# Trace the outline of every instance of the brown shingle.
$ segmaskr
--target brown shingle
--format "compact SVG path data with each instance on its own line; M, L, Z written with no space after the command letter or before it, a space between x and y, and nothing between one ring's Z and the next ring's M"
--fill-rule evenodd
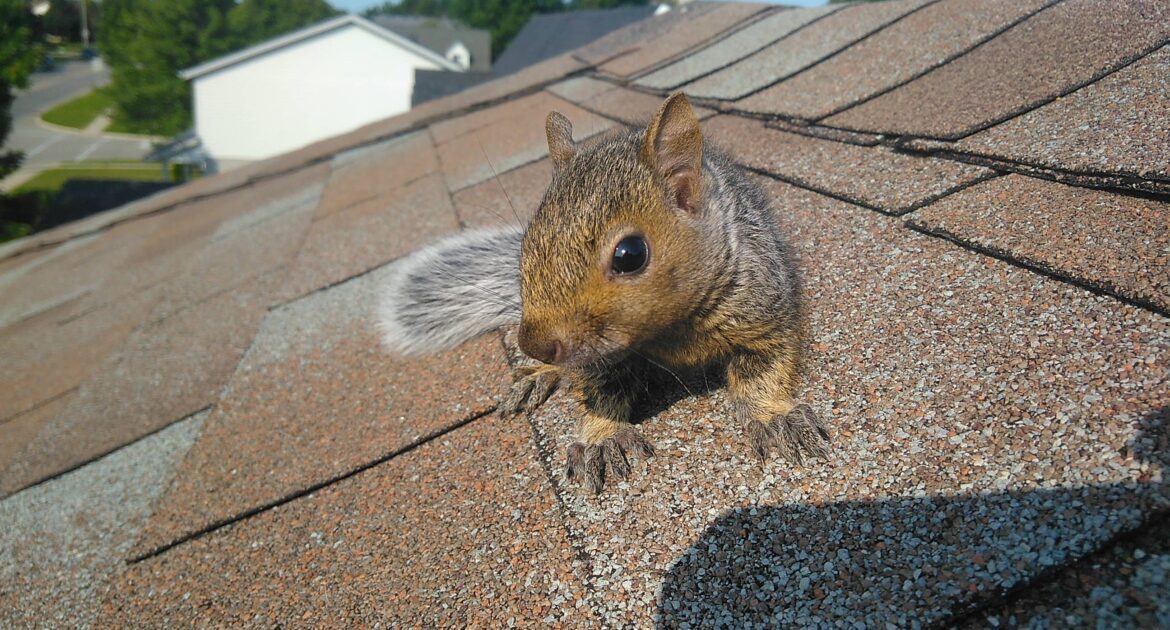
M754 112L781 114L812 120L828 115L894 87L962 52L1055 0L950 0L929 5L863 40L834 57L737 103L735 107Z
M608 62L600 67L600 71L622 77L631 76L669 60L686 51L695 49L726 32L732 31L740 24L766 9L766 5L716 2L713 8L699 15L692 14L688 19L678 21L667 30L653 37L639 41L637 50Z
M681 6L674 10L639 21L610 33L572 52L573 56L591 65L602 64L623 55L630 54L636 51L647 42L668 34L689 22L701 19L720 5L716 2L693 2Z
M963 56L891 92L824 120L827 125L870 131L949 139L962 137L1009 118L1093 80L1162 44L1170 34L1170 10L1167 3L1155 0L1134 0L1118 3L1095 0L1070 0L1050 7Z
M711 73L752 54L761 49L772 44L800 28L842 7L838 5L812 8L780 10L751 23L728 36L663 68L638 79L635 83L649 88L666 90L671 89Z
M717 72L685 86L684 91L693 96L730 100L739 99L796 73L834 54L860 39L925 4L931 0L892 0L887 2L865 3L847 7L813 23L772 45Z
M12 465L0 484L0 493L6 493L82 464L179 420L215 402L249 344L276 287L273 274L268 274L155 322L146 323L129 335L121 349L93 370L69 405L52 419ZM146 318L141 315L127 322L135 326Z
M6 485L3 480L7 468L36 436L47 422L59 413L76 393L69 391L43 402L36 407L19 415L0 422L0 486Z
M85 300L78 300L77 307L63 312L56 309L44 313L36 318L8 328L0 339L0 356L4 357L4 369L0 376L0 386L7 394L0 398L0 420L5 420L78 386L113 353L117 352L131 332L146 319L157 301L158 291L146 290L111 303L83 308Z
M990 169L934 158L923 158L897 153L885 147L865 147L809 137L767 128L760 122L729 116L720 116L704 123L706 133L712 142L735 157L739 162L809 188L852 201L892 214L902 214L945 194L991 175Z
M576 575L580 568L559 518L558 505L523 418L504 420L490 415L355 476L133 566L111 587L96 626L186 626L212 620L229 625L269 624L284 621L323 627L384 626L452 627L506 627L510 618L520 627L597 626L587 600L587 588Z
M462 223L469 226L487 226L509 224L525 224L537 208L552 178L552 168L550 160L544 159L537 162L503 173L498 177L463 190L452 196L455 208Z
M437 157L427 132L421 131L387 140L374 145L352 149L333 158L333 168L315 216L319 219L395 190L405 184L435 172L438 168Z
M287 300L360 274L406 254L436 237L459 228L442 175L435 173L319 219L313 223L283 282L281 297Z
M570 102L579 103L595 97L603 93L619 87L613 83L586 76L572 78L550 85L546 90Z
M960 141L953 150L1022 164L1113 179L1116 184L1158 192L1170 192L1170 91L1170 47L1164 47L1129 66L1065 97Z
M547 156L547 143L544 125L545 118L550 111L556 110L568 117L574 127L574 137L578 141L610 128L613 124L547 92L541 92L477 113L477 120L486 122L485 126L459 125L460 133L448 141L437 145L439 156L449 189L454 192L489 179L497 174Z
M645 125L662 106L664 101L662 97L655 96L622 88L601 94L581 104L583 108L597 112L611 118L615 119L624 124L634 126ZM715 114L714 110L696 106L693 111L699 120L705 119Z
M1170 203L1069 186L1011 174L964 190L918 211L910 219L911 224L930 233L945 236L1075 282L1090 286L1166 313L1170 311Z
M274 271L286 265L297 253L308 229L321 192L321 183L310 184L302 191L285 198L275 198L269 203L250 212L243 212L237 217L222 224L204 248L191 256L181 273L166 281L160 290L159 302L151 315L150 320L159 319L240 285L255 277Z
M145 552L207 526L349 472L398 451L424 437L494 407L496 395L509 381L498 341L491 337L446 353L422 358L396 359L383 351L371 318L377 292L388 272L383 269L283 306L269 314L207 424L202 437L179 471L177 481L148 525L137 550Z

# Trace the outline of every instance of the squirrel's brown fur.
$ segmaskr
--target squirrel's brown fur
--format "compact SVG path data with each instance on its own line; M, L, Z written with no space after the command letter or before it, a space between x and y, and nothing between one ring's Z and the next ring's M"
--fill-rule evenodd
M523 238L521 258L522 315L518 341L525 353L557 365L524 368L508 408L513 410L541 403L558 380L568 385L584 408L580 441L568 450L568 476L582 477L599 492L607 475L626 476L631 454L650 455L653 449L628 421L648 365L685 366L725 365L735 410L760 458L772 451L799 462L803 454L825 455L828 435L814 412L793 402L800 371L803 340L799 285L789 249L761 192L722 156L705 147L699 125L686 98L679 93L668 99L646 129L579 149L573 145L570 123L558 113L550 114L546 127L555 176ZM616 244L633 234L649 244L649 261L640 273L616 274L611 266Z
M680 94L670 97L646 128L602 140L584 148L573 145L571 123L555 111L545 122L554 177L530 225L461 232L415 253L397 264L379 305L379 326L387 346L408 354L448 348L486 331L519 322L518 343L525 353L546 363L521 366L503 413L535 409L563 381L584 408L580 440L568 450L568 473L599 492L608 476L626 477L632 455L649 456L654 450L630 422L635 401L646 393L648 378L658 367L724 365L735 414L761 460L773 453L795 460L827 453L827 432L809 406L794 404L803 344L799 281L790 248L763 193L730 161L706 145L689 102Z

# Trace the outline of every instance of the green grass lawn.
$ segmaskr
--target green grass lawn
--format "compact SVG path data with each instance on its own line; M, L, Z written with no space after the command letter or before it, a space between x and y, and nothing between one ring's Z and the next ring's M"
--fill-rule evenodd
M40 173L14 190L13 194L18 194L36 191L56 192L70 179L153 181L164 181L160 164L129 161L126 162L87 162L66 165Z
M61 104L49 110L43 114L42 119L50 123L72 128L83 129L89 125L96 117L110 109L113 104L112 100L102 92L95 90L87 94Z

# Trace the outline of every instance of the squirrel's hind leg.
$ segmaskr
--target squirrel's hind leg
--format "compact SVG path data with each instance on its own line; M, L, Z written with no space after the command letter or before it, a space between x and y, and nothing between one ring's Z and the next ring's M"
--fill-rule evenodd
M805 455L823 458L828 456L830 436L826 426L808 404L795 404L794 395L799 379L799 356L791 348L781 348L770 354L750 353L733 358L728 367L728 381L736 415L744 427L750 446L763 464L772 453L798 465L803 464Z

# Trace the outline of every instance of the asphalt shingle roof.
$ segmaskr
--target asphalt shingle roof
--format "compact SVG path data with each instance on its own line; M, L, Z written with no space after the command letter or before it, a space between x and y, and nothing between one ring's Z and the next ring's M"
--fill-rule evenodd
M0 246L0 385L0 626L333 625L521 625L677 627L702 623L1037 624L1166 625L1170 441L1170 205L1166 150L1168 23L1163 2L895 0L828 10L699 3L633 24L583 48L304 149L159 193L142 201ZM561 466L578 417L572 400L560 393L528 419L496 415L511 360L496 334L434 357L407 360L383 353L371 324L373 292L396 260L433 238L471 226L523 221L532 213L551 177L542 119L553 108L570 117L580 141L646 119L675 87L694 95L706 137L751 171L771 198L801 260L811 320L808 374L800 395L830 422L832 457L803 467L753 462L719 384L701 379L665 389L642 429L658 454L597 498L565 482Z

